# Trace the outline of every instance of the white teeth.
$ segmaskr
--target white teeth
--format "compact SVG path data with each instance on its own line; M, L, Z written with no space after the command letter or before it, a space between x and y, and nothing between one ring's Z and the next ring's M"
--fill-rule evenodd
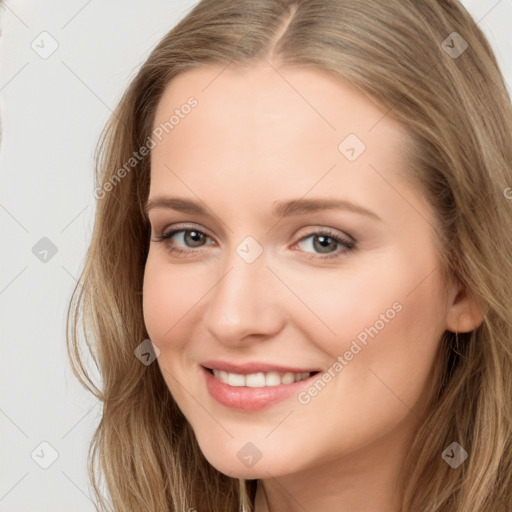
M265 374L262 372L258 373L245 375L245 379L246 385L248 387L264 387L266 382Z
M287 373L285 373L281 379L282 384L287 384L292 383L295 381L295 377L293 373L289 372Z
M294 373L290 372L282 373L273 371L269 372L260 372L246 375L231 373L225 371L213 369L214 376L219 380L224 383L234 387L272 387L284 384L288 384L300 381L306 379L311 375L310 372Z
M280 374L277 372L267 372L265 378L265 384L267 387L271 387L280 385L282 383L281 380Z
M245 386L246 382L246 377L243 375L238 374L228 373L228 385L238 387Z

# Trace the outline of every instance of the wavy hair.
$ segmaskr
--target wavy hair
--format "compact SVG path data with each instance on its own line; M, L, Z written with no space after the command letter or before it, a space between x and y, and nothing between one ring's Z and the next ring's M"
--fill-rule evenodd
M443 369L433 398L403 467L404 490L402 512L503 512L512 510L512 121L510 100L495 57L487 39L463 6L456 0L202 0L156 46L129 85L102 134L96 153L97 206L93 234L81 275L68 309L67 345L73 371L82 384L102 402L102 415L90 445L88 466L98 510L150 512L188 511L192 507L201 512L252 511L256 482L227 477L211 466L200 452L193 431L175 403L156 364L145 366L134 356L134 349L147 337L142 312L142 286L149 232L143 209L149 190L150 154L130 161L151 135L155 111L166 85L179 73L204 64L244 66L271 59L283 66L304 66L327 71L350 82L404 126L413 141L408 177L424 194L435 211L444 272L462 283L485 312L483 321L472 333L445 333L440 341L438 358ZM468 460L454 471L440 455L455 440L470 454ZM92 357L101 381L96 385L84 357Z

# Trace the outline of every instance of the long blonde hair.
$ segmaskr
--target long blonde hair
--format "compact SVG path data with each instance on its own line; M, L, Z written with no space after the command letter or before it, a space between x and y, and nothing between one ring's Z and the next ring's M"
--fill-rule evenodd
M103 132L97 153L96 181L98 201L94 229L86 261L68 310L68 349L75 375L102 403L103 413L89 449L89 470L99 510L150 512L189 511L233 512L252 509L256 483L227 477L212 467L200 452L192 430L175 403L156 364L145 366L134 355L134 350L147 336L142 315L142 281L148 246L148 225L142 210L148 194L151 155L127 163L150 136L156 107L166 85L179 73L201 64L246 65L273 57L284 65L304 65L330 72L351 82L406 128L414 143L409 177L424 193L435 211L445 273L461 281L486 313L481 326L469 333L445 333L438 349L443 371L435 397L411 447L403 470L404 490L402 512L503 512L512 510L512 144L512 112L506 88L489 42L461 4L455 0L203 0L158 44L131 83ZM440 456L454 440L468 452L469 458L455 471ZM83 348L92 356L102 378L97 386L85 366ZM101 494L103 482L108 490L108 497Z

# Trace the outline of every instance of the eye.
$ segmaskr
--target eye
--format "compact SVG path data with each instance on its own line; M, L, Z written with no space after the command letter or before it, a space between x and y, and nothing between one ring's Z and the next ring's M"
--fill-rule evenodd
M313 251L304 251L307 252L314 252L307 258L317 258L319 259L334 258L350 252L355 248L356 242L352 239L346 239L328 230L323 230L321 231L312 233L302 238L296 245L303 244L303 247L313 249Z
M339 257L354 250L356 243L354 239L344 238L338 234L327 229L325 229L311 233L301 238L295 245L299 247L302 243L302 250L307 253L311 253L306 257L309 259L317 259L322 260ZM180 227L158 235L152 240L155 242L164 242L169 252L177 256L185 256L189 254L197 253L199 248L208 245L213 245L215 242L205 233L195 228L189 227Z
M181 229L174 229L157 236L152 240L155 242L165 242L169 252L178 255L194 252L194 249L198 248L206 244L206 240L211 238L208 235L197 229L188 228L190 229L179 228ZM174 247L173 242L186 247L185 249ZM190 248L192 250L187 250L186 248Z

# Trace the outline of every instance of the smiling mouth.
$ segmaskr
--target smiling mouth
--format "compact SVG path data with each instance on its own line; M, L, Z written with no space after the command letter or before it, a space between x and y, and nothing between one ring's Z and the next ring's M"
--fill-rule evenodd
M292 384L309 378L320 372L280 372L274 371L245 374L241 374L233 373L221 370L206 368L208 372L214 376L219 381L233 387L249 387L253 388L274 387L286 384Z

